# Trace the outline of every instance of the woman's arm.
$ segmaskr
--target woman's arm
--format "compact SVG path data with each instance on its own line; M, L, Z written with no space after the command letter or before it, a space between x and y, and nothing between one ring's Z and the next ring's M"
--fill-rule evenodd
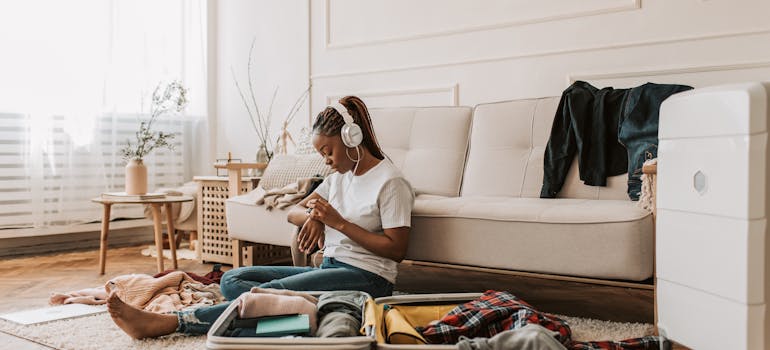
M344 234L364 248L377 255L383 257L399 262L404 259L408 245L410 227L402 227L385 229L382 235L371 232L357 225L346 220L325 200L319 196L319 198L314 200L310 200L305 204L314 210L310 214L312 219L317 220L332 228Z
M323 198L318 194L314 192L293 206L287 215L287 220L296 226L302 227L309 217L310 216L307 212L308 207L307 204L311 199Z
M287 215L287 220L300 228L297 238L298 243L297 246L300 251L307 254L311 253L315 249L314 246L318 246L318 248L323 248L325 239L324 234L325 225L321 222L311 218L308 210L307 203L312 199L323 199L320 195L314 192L294 206Z
M364 248L379 256L393 260L400 263L405 257L408 245L410 227L401 227L388 229L384 229L384 234L381 235L370 232L350 222L346 222L339 231L346 235Z

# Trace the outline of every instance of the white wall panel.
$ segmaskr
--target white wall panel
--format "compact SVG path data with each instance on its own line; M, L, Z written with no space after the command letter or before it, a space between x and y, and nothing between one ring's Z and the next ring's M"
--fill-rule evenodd
M372 91L354 90L344 93L338 93L327 95L324 103L328 105L338 101L342 97L353 94L365 100L368 107L373 108L393 106L413 106L417 107L432 106L458 106L458 84L446 86L391 90L389 91Z
M340 75L427 68L438 66L565 54L613 49L622 50L626 48L643 47L663 43L682 43L722 37L733 37L754 33L766 33L770 31L770 24L766 20L766 13L770 13L770 2L759 0L711 1L705 2L694 0L683 1L647 0L641 3L639 9L602 13L501 27L485 30L447 32L442 35L423 37L417 35L410 39L383 41L381 35L370 38L373 44L339 48L327 47L325 31L328 19L330 28L347 25L342 22L364 20L375 23L387 16L378 12L363 10L354 14L344 9L335 17L335 0L328 2L333 7L327 20L324 0L311 1L312 25L312 75L314 79L336 78ZM394 7L394 11L402 11L407 20L413 16L432 17L430 10L418 6ZM445 1L445 3L471 3L481 8L493 2L489 0L474 1ZM389 17L387 27L400 28L402 24L401 17ZM360 3L368 5L377 3L390 4L389 1L367 0ZM454 15L464 15L470 21L475 21L474 11ZM430 32L432 24L427 23L421 32ZM567 0L561 0L556 2L568 6L574 2ZM472 24L460 21L456 28L462 28ZM420 34L418 28L409 31ZM553 16L558 18L559 12L553 12Z
M747 80L770 80L770 24L767 20L770 2L763 0L593 0L587 1L553 0L544 1L464 0L319 0L297 1L264 0L256 2L236 1L218 2L229 13L218 16L226 30L218 36L226 42L219 56L244 59L249 41L256 31L266 31L274 35L260 38L266 48L292 44L296 51L288 51L281 61L269 66L272 77L309 78L313 84L310 109L304 124L331 100L350 94L360 95L372 107L397 106L467 105L518 98L557 96L574 80L581 79L603 86L628 87L646 82L679 83L701 86ZM220 120L231 125L218 127L230 130L238 126L241 139L247 136L245 125L239 123L242 106L229 85L229 61L221 60L219 77L220 109ZM271 12L254 18L243 15L265 9ZM220 140L218 149L234 148L233 144ZM241 52L235 52L235 40ZM255 145L242 147L250 151Z
M622 87L630 87L642 84L648 81L684 84L698 87L721 84L751 81L770 81L770 61L759 61L761 62L699 66L691 66L640 71L624 71L609 73L603 72L576 74L568 77L569 81L584 80L596 85Z
M266 113L275 88L280 87L274 106L271 127L273 136L277 137L282 121L297 98L307 88L309 72L308 0L262 0L258 1L242 0L216 1L217 11L217 144L217 158L223 158L231 151L234 158L242 158L244 162L254 162L258 148L258 139L249 119L246 110L233 80L233 72L248 96L247 71L248 55L252 40L256 38L252 67L255 95L258 104ZM305 125L309 111L306 104L290 127L290 131L297 139L301 127Z
M484 1L408 0L373 1L347 0L325 0L324 14L325 20L326 46L330 48L338 48L380 44L385 43L434 37L459 33L494 29L622 11L638 9L641 0L588 0L578 1L543 0L535 2L527 0L488 0ZM377 14L369 17L365 14Z

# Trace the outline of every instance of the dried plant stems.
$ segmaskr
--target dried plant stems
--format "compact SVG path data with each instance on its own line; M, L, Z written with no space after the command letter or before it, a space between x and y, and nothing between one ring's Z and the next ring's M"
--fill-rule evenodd
M231 66L231 71L235 85L248 114L251 123L257 135L260 145L263 145L271 158L273 146L270 136L270 126L272 125L273 111L273 107L280 87L276 87L272 95L269 106L265 114L260 111L259 106L256 100L252 71L253 54L257 38L253 38L250 48L247 67L248 87L249 96L247 97L236 76L234 69ZM310 85L298 99L297 99L287 115L282 125L282 133L285 133L286 127L292 120L309 96ZM281 134L275 142L275 147L277 147Z

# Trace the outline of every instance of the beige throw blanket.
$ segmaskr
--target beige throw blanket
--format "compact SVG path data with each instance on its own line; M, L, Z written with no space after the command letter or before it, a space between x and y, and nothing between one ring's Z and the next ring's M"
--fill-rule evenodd
M49 300L49 305L77 304L100 305L105 304L108 297L108 295L104 287L98 287L96 288L88 288L76 291L73 291L65 293L55 292L51 293Z
M265 205L266 210L271 210L275 208L284 209L298 203L305 197L309 195L314 183L323 180L320 178L302 178L294 182L289 184L282 188L266 190L259 186L254 190L245 195L233 198L232 200L248 204Z
M119 276L107 282L105 286L107 293L117 293L118 297L129 305L148 311L158 313L167 313L193 307L197 307L217 304L224 301L218 284L205 285L194 280L185 273L180 271L176 271L155 279L151 275L137 274Z

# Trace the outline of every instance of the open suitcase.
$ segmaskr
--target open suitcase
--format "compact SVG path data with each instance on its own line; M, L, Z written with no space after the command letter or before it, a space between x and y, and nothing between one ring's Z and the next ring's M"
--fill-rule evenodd
M398 331L399 320L408 319L411 323L424 324L433 319L437 319L456 306L479 297L482 293L450 293L446 294L420 294L385 297L368 300L364 308L362 318L362 328L369 330L367 335L337 338L298 337L294 338L247 337L230 337L224 336L228 328L238 316L238 303L232 303L212 326L207 336L206 348L211 350L262 349L354 350L383 349L406 350L455 349L457 345L391 344L387 340L400 341L410 341L416 331L412 330L412 334L404 327L405 332ZM317 296L324 292L310 292L310 294ZM392 329L388 330L388 323Z

